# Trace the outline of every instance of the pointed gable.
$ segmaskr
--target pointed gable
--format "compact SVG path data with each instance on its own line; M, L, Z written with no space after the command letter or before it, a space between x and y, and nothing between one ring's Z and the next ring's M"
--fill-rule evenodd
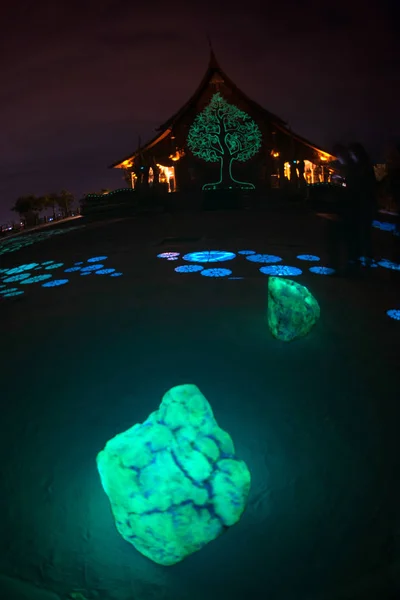
M301 136L293 133L286 122L278 116L267 110L243 93L221 68L210 43L210 51L208 67L198 87L186 103L173 115L166 121L156 129L157 135L146 144L120 161L113 164L109 168L127 168L132 167L135 157L141 154L168 140L169 136L174 136L173 131L181 120L189 114L196 111L196 106L203 97L210 94L210 86L217 93L221 85L239 99L251 110L258 114L260 119L271 124L272 127L288 138L325 155L325 159L332 158L331 155L319 149L313 144Z
M282 125L287 123L276 115L268 111L256 102L252 100L242 92L226 74L219 65L214 52L211 47L208 67L197 89L189 100L171 117L156 130L161 131L174 126L179 119L195 104L206 91L210 84L215 85L223 84L233 92L242 97L244 101L258 112L261 112L267 118Z

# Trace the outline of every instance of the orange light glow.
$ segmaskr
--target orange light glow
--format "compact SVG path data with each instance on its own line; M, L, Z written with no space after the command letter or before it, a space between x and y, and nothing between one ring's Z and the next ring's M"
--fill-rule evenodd
M175 167L167 167L157 163L157 166L160 170L159 179L160 183L167 183L168 185L168 191L170 192L174 190L175 188Z
M173 154L169 155L169 158L174 161L177 161L184 156L184 152L182 151L176 150L175 154Z
M132 167L133 163L133 160L131 159L127 160L126 160L121 163L121 167L124 168L128 168Z
M272 157L276 158L279 157L279 152L275 151L271 151L271 153Z

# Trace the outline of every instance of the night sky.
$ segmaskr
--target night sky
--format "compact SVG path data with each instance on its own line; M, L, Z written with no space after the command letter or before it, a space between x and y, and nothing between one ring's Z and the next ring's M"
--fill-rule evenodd
M324 3L316 0L254 3L240 2L139 2L132 0L58 1L42 2L33 0L29 2L9 2L1 15L0 59L1 67L0 108L1 137L0 152L0 224L17 216L9 211L17 197L29 193L42 194L67 188L79 198L86 192L125 186L120 171L106 168L136 149L139 134L144 142L154 134L154 130L186 102L198 85L207 67L208 57L207 32L210 36L221 67L245 93L287 121L293 130L330 151L336 141L360 140L365 143L375 161L381 160L387 143L400 138L400 50L397 0L384 0L371 4L345 0Z

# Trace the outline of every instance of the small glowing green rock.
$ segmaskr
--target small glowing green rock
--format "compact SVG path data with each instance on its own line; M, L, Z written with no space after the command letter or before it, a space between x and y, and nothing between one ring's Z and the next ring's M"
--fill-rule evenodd
M289 341L307 335L319 318L320 314L320 308L317 301L305 286L298 284L297 282L279 277L270 277L268 285L268 324L272 334L276 338L283 341Z
M97 455L97 465L103 488L109 499L119 533L141 553L160 565L173 565L200 549L238 521L244 511L250 488L250 473L245 463L237 459L231 437L217 425L210 404L195 385L182 385L170 389L164 396L158 410L150 414L144 423L136 425L108 441L104 449Z

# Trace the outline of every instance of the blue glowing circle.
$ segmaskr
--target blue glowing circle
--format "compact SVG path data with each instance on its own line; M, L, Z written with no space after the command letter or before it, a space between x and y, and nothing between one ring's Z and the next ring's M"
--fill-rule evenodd
M63 285L65 285L70 280L66 279L56 279L43 284L42 283L42 287L48 288L51 287L57 287Z
M170 257L165 260L170 261L178 260L179 257L177 256L173 256L175 257Z
M119 277L123 275L123 273L119 272L115 272L111 274L111 277Z
M4 288L6 289L2 289L0 293L4 295L11 292L16 291L19 289L17 288Z
M8 270L5 272L9 275L12 275L32 270L34 267L38 266L38 263L30 263L28 264L24 264L14 268Z
M41 262L42 266L44 266L49 265L55 262L52 260L49 261L46 261L42 263Z
M279 276L297 276L302 274L302 270L296 267L287 266L283 265L271 265L269 266L262 267L258 270L266 275Z
M207 251L195 252L189 253L183 256L183 259L190 262L198 262L203 263L218 262L222 262L234 259L236 257L235 253L231 252L223 251L217 251L213 250L211 251Z
M59 263L54 263L49 265L45 267L45 270L52 270L63 266L65 264L61 262Z
M199 265L183 265L175 268L175 271L179 273L187 273L198 272L204 269L204 267Z
M5 284L0 284L0 289L7 287Z
M91 275L91 274L95 272L93 271L81 271L80 275L83 276Z
M39 275L28 278L21 281L20 282L21 286L23 284L31 284L46 280L52 278L52 275L50 274L41 274L43 275Z
M375 220L372 222L372 226L379 229L383 231L389 231L394 232L396 229L396 225L392 223L386 222L382 222Z
M209 269L204 269L200 272L202 276L211 277L224 277L228 276L232 274L232 271L228 269L220 268L213 268Z
M10 277L5 278L3 281L6 283L10 283L14 282L21 281L24 279L28 278L32 275L29 273L22 273L20 274L14 275Z
M85 273L86 272L91 272L95 271L99 269L103 269L105 265L101 264L96 264L98 265L93 265L82 267L81 274Z
M78 261L80 262L76 262L75 261L74 266L82 265L83 263L83 261Z
M389 317L395 320L399 320L400 322L400 309L391 309L386 312L386 313Z
M24 294L24 291L20 290L14 290L16 291L11 291L7 293L6 293L2 296L5 298L9 297L13 297L18 296Z
M383 259L380 261L378 261L378 265L384 268L390 269L393 270L400 270L400 264L394 262L387 259Z
M65 273L76 272L81 270L81 267L77 266L73 267L72 267L64 270Z
M40 270L43 268L40 266L36 267L32 270Z
M297 256L297 259L305 261L320 261L320 257L314 255L308 254L302 254Z
M100 269L95 271L95 274L98 275L109 275L115 272L115 269L111 268L107 268L105 269Z
M309 270L310 272L321 275L330 275L334 273L335 273L335 269L327 267L323 267L315 266L316 267L311 267Z
M175 259L178 257L179 257L180 253L178 252L165 252L157 255L158 258Z
M276 263L282 261L282 258L274 255L264 254L256 254L248 256L247 255L246 259L251 262L262 263Z
M239 253L238 254L246 256L248 255L252 255L256 254L256 252L252 250L241 250L237 252Z
M359 259L360 262L362 266L372 268L377 268L378 266L377 262L373 259L367 257L361 256Z
M109 257L105 256L99 256L97 257L93 257L87 260L88 263L92 263L102 261L107 259Z

